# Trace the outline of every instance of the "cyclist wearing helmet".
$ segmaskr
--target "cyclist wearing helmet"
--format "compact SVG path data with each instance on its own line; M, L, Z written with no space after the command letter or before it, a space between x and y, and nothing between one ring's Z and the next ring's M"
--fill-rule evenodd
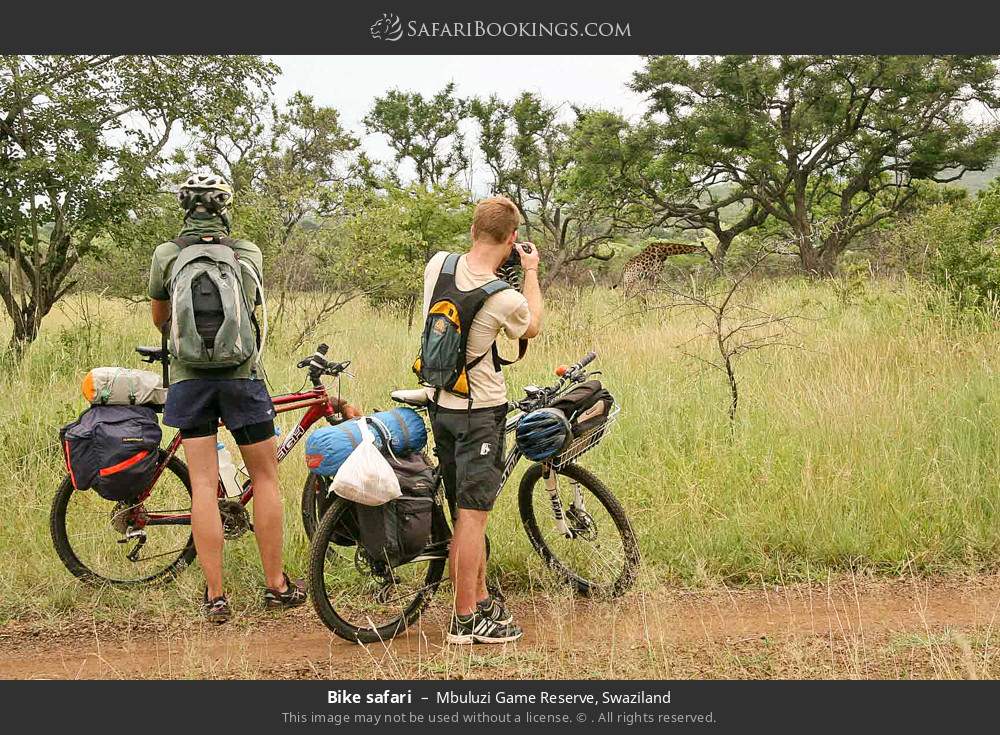
M450 263L448 282L465 294L496 281L496 273L516 250L523 270L522 292L507 288L490 294L476 312L468 331L466 351L468 395L458 395L447 390L428 388L428 398L436 404L431 407L432 429L446 491L458 508L449 557L449 569L455 591L455 609L447 639L451 643L501 643L520 639L522 632L500 601L491 597L486 586L485 532L489 513L499 491L503 465L504 426L508 403L504 378L494 344L502 331L510 339L528 339L539 335L542 315L542 299L538 279L538 248L515 242L521 214L509 199L497 196L480 201L475 209L470 250L455 261L444 251L431 258L425 269L424 312L427 316L446 263Z
M291 581L282 566L283 514L278 484L273 405L264 383L258 375L260 326L254 316L255 307L262 303L261 283L262 254L253 242L230 238L231 223L228 209L234 191L223 178L210 172L191 175L179 189L178 200L186 215L178 239L160 244L153 254L149 282L153 322L169 338L171 379L162 421L180 430L192 487L192 534L206 581L204 608L207 620L223 623L231 616L222 578L223 527L218 504L219 470L217 432L220 418L235 439L254 487L253 522L265 576L264 602L268 608L286 608L302 604L307 599L302 583Z

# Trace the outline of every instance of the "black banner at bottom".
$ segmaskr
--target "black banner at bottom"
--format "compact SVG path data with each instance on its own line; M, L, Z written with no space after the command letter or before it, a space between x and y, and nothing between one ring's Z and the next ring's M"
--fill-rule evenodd
M0 696L8 732L109 727L149 733L217 730L280 733L379 731L406 732L490 732L545 729L552 732L661 732L665 730L737 732L767 728L770 732L829 732L855 730L963 731L992 722L994 683L983 682L599 681L225 681L25 682L0 682Z

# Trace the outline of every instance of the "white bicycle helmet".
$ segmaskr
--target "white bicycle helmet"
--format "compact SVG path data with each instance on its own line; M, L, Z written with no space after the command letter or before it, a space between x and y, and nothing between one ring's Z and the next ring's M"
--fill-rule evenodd
M181 186L178 192L178 200L184 211L191 211L199 204L203 205L213 213L218 213L224 210L233 199L233 189L222 176L212 173L194 173Z

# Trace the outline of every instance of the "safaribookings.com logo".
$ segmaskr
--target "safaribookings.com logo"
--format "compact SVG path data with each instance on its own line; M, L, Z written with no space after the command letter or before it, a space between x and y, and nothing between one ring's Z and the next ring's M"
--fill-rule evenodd
M399 16L393 13L385 13L369 28L372 39L393 42L405 36L409 38L590 38L631 37L631 31L629 22L613 21L556 21L498 22L484 21L424 22L413 20L407 21L404 25Z
M376 40L395 41L402 37L403 31L401 21L398 15L389 13L383 13L382 17L370 27L370 31L372 38Z

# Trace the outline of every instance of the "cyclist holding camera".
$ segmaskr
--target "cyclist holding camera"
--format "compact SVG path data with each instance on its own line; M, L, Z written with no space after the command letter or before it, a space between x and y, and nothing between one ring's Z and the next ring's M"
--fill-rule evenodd
M504 460L504 430L508 401L502 366L509 363L497 351L496 341L501 332L520 341L520 356L524 353L526 341L540 334L543 306L538 277L539 254L532 244L515 242L521 214L508 198L496 196L478 202L471 230L472 247L463 255L440 252L430 259L425 269L424 296L425 325L420 356L413 369L428 389L432 429L446 492L458 508L448 567L455 591L455 608L447 638L450 643L501 643L517 640L523 634L501 602L491 597L486 586L485 532L489 513L499 492ZM524 272L521 293L495 275L515 250ZM459 353L457 367L452 356L443 356L450 351Z

